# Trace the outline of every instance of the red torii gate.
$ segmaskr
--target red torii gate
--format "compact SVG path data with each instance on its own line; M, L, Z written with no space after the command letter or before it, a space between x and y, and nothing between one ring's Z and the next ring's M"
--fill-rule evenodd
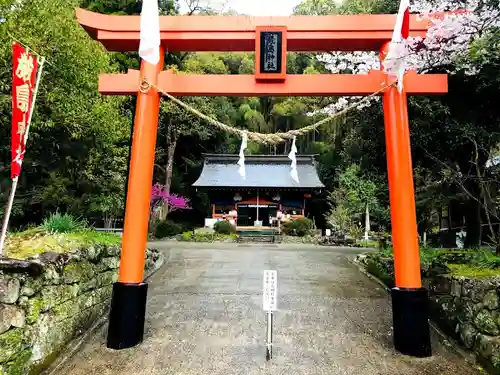
M119 282L114 283L107 344L109 348L120 349L136 346L143 338L147 287L143 275L160 98L158 90L139 90L143 80L172 95L183 96L328 96L370 95L394 81L381 71L372 71L366 75L286 75L286 52L355 51L379 51L382 61L385 57L395 22L395 15L341 15L335 16L251 17L241 16L160 16L161 44L160 62L155 66L142 61L141 71L129 70L127 74L102 74L99 79L99 92L108 95L138 95L134 126ZM392 291L394 343L396 349L405 354L422 357L431 355L430 339L427 308L427 291L422 288L407 107L407 95L442 94L447 92L447 75L419 75L410 71L404 78L405 88L401 93L392 85L382 92L384 113L396 286ZM196 52L209 51L256 52L256 75L185 75L163 70L165 52ZM91 37L100 42L110 51L138 51L140 38L140 16L122 16L104 15L77 9L77 19ZM266 33L277 40L279 48L273 50L276 57L273 69L265 70L261 56L271 50L265 50L262 37ZM430 23L411 15L410 36L425 37Z

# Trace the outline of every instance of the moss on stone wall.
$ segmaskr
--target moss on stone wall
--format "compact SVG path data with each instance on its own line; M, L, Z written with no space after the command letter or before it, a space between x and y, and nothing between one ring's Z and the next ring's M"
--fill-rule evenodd
M25 342L24 330L20 328L15 328L1 334L0 335L0 363L4 363L7 362L17 354L23 350L23 345Z
M435 262L438 256L442 257L447 256L437 251L433 257L429 257L422 265L423 286L429 291L429 304L431 317L445 333L455 338L466 348L474 352L479 362L492 374L500 375L500 278L498 270L494 269L490 270L473 265L461 264L448 264L444 262ZM394 287L394 274L393 261L389 253L374 252L358 256L357 262L365 267L368 272L380 280L389 287ZM450 255L454 261L470 261L473 255L468 252L454 252Z
M457 276L461 276L471 278L489 278L496 277L500 276L500 269L494 268L487 268L475 266L471 266L466 264L450 264L450 274Z
M23 232L10 235L7 240L5 247L5 255L12 258L21 259L26 259L44 253L49 249L53 252L64 253L72 249L87 249L87 252L91 253L95 251L99 252L100 248L105 247L114 247L119 246L121 239L119 235L107 233L102 233L91 230L85 230L75 233L48 233L40 228L35 228ZM92 256L88 256L88 259L92 260Z
M120 247L107 237L99 235L86 237L95 241L105 239L102 243L92 242L88 248L78 247L69 252L61 253L51 251L37 254L25 260L3 259L0 263L0 375L14 375L37 374L48 367L71 340L85 332L93 323L107 311L111 297L112 285L118 278ZM162 254L155 250L146 251L146 271L153 271L163 264Z

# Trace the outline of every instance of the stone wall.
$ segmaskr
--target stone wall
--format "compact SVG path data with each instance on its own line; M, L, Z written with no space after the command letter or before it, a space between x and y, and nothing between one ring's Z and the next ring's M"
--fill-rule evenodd
M429 303L431 318L444 332L458 341L461 345L474 353L479 363L492 374L500 374L500 277L494 278L469 278L441 273L434 269L422 268L422 275L423 286L429 291ZM394 287L394 272L393 259L379 256L375 253L357 256L357 262L362 265L370 273L375 276L389 287Z
M83 333L107 311L109 307L113 281L117 281L118 275L120 247L95 246L90 248L69 253L44 253L36 258L25 261L6 259L0 259L0 375L15 375L36 374L48 367L64 349L70 341ZM155 250L147 250L146 272L152 272L163 264L163 255Z
M278 237L278 242L288 244L320 244L321 242L321 236L302 236L304 237L294 236L282 235Z

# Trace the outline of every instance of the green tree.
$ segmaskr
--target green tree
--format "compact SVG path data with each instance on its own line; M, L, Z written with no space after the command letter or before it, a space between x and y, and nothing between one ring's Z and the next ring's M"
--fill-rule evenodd
M161 105L157 160L157 169L164 178L160 178L166 191L170 193L172 186L172 180L174 176L175 156L179 142L190 142L196 146L214 136L215 132L213 125L208 124L203 120L168 100L164 100ZM185 102L203 113L226 123L232 123L236 114L233 105L224 97L214 98L194 97L192 98L182 98ZM216 54L200 53L186 56L182 63L181 68L183 72L201 74L225 74L229 73L222 56ZM164 207L161 213L161 218L165 219L168 214L168 207ZM174 70L179 69L175 65Z
M122 98L101 97L97 91L97 77L99 73L113 71L109 56L100 45L92 41L74 19L74 9L79 5L77 0L55 0L48 2L41 0L34 0L27 3L21 3L5 17L0 36L0 118L2 139L10 140L11 90L11 35L27 44L34 50L48 58L38 96L26 155L13 214L13 225L29 221L38 221L50 211L57 209L71 212L79 216L84 215L101 214L103 209L96 206L94 201L98 196L92 193L98 188L104 191L113 192L115 180L107 180L101 173L105 167L107 173L121 173L126 162L126 156L115 152L127 140L130 123L122 111ZM0 183L0 195L4 203L9 190L10 150L9 142L2 142L1 150L0 172L2 176ZM115 212L120 209L116 206L111 209ZM110 159L109 152L113 157L113 163Z
M454 206L454 218L460 219L453 225L460 225L463 216L467 233L466 246L477 246L482 236L483 223L491 222L492 197L499 193L495 175L486 166L488 160L494 155L500 140L498 126L500 113L495 98L498 93L500 51L497 47L500 40L498 30L490 28L470 45L470 53L462 60L455 62L453 66L435 66L430 72L455 71L449 78L449 93L441 98L418 97L409 98L409 110L413 163L415 170L417 212L421 231L438 224L437 218L444 206ZM333 141L332 148L339 150L344 164L359 164L363 172L375 177L381 181L386 181L386 173L384 124L380 105L376 104L365 110L352 112L347 118L340 133L341 142ZM325 1L305 0L295 10L302 14L353 13L396 13L399 2L392 0L348 0L335 7L332 2ZM380 197L387 204L387 193Z
M388 212L381 203L378 197L379 189L375 182L363 175L358 165L353 164L340 173L338 177L338 187L330 193L328 199L331 209L327 214L327 220L332 225L351 232L360 227L364 227L366 213L369 211L371 216L375 219L375 225L380 228L386 227L388 218Z
M298 15L327 15L334 14L339 12L339 6L337 1L333 0L303 0L300 4L295 7L294 13Z
M142 1L134 0L81 0L80 6L99 13L108 14L137 15L141 13L142 5ZM176 0L158 0L160 15L175 15L178 11L178 4Z

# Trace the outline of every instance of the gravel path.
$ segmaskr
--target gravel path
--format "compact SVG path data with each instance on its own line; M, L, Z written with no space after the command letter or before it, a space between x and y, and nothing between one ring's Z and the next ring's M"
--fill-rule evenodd
M415 359L400 355L392 349L390 298L383 289L358 271L347 259L360 250L288 245L184 245L156 243L160 248L169 246L169 262L150 279L148 310L144 343L136 348L122 351L113 351L105 348L106 326L88 340L70 360L58 368L54 375L73 375L203 375L309 374L346 375L469 375L479 373L435 337L433 345L434 357L426 359ZM265 316L261 309L262 273L264 269L276 269L278 273L279 310L275 316L274 357L270 363L265 362Z

